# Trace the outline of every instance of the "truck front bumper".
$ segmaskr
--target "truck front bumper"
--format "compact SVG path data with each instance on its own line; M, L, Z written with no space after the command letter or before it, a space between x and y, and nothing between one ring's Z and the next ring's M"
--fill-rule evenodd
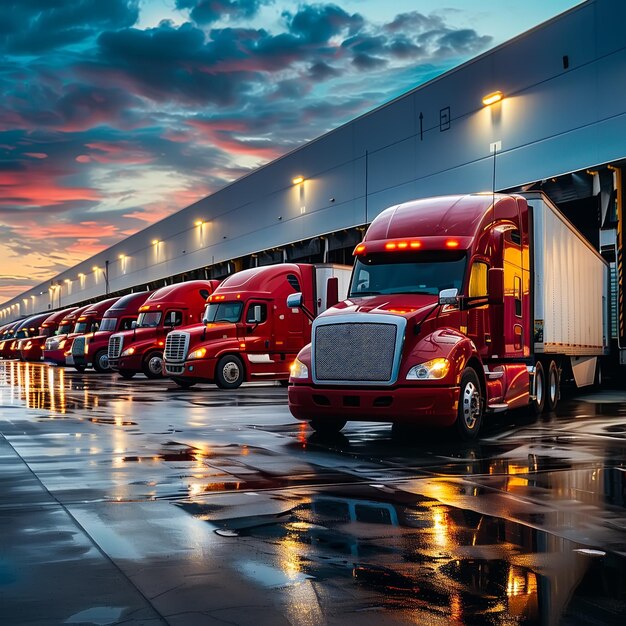
M65 349L59 349L55 350L43 350L43 360L46 361L52 362L58 365L65 365L66 360L65 353Z
M214 382L215 376L216 359L212 358L201 359L186 361L183 363L165 363L165 371L166 375L170 376L193 379L199 381Z
M142 372L142 365L143 353L135 353L135 354L126 356L122 356L118 359L117 364L115 367L116 370L121 370L138 372Z
M387 389L356 389L316 387L310 385L290 384L288 391L289 409L294 417L304 421L329 419L355 421L374 421L421 425L451 426L457 418L459 387L399 387Z

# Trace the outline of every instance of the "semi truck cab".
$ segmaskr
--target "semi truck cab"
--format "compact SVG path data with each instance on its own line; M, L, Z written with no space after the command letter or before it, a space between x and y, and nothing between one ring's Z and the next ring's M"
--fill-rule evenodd
M165 349L165 371L179 386L187 388L198 382L214 383L225 389L238 388L244 381L259 380L288 380L289 366L300 349L309 341L311 321L300 309L289 307L286 302L287 295L297 291L302 293L308 310L316 313L324 307L328 296L323 286L328 277L341 275L345 284L350 270L343 266L282 263L275 265L246 269L227 278L208 299L201 324L168 334Z
M372 221L363 242L354 249L355 260L348 299L323 313L312 325L312 342L302 350L292 366L288 404L293 415L321 431L338 431L349 420L386 421L403 424L454 426L460 438L475 438L486 414L527 406L536 412L554 409L558 401L561 369L569 366L579 386L592 383L597 356L607 353L606 285L608 281L606 263L542 193L527 195L477 194L424 199L388 208ZM288 303L298 305L298 297L293 295Z
M149 378L159 378L163 376L163 354L166 335L175 328L199 323L207 299L220 283L215 280L197 280L170 285L154 291L140 308L136 324L133 329L111 335L108 344L108 358L110 367L124 378L129 379L141 371Z

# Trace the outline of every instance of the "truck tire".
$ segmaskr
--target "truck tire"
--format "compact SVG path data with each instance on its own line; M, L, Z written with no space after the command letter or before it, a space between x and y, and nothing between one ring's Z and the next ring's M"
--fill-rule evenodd
M98 351L97 351L93 358L93 367L96 372L101 373L110 371L108 356L108 352L106 348L104 348Z
M148 379L157 379L163 377L163 353L160 351L152 351L145 356L142 363L142 370Z
M237 355L226 355L221 357L216 366L215 379L216 385L222 389L233 389L237 388L244 382L245 376L244 366L242 360Z
M476 437L481 427L484 409L484 403L479 379L474 369L468 367L463 372L460 383L460 391L457 418L455 423L456 431L460 439L465 440L471 440Z
M535 399L530 402L530 411L535 415L540 415L544 409L546 396L546 378L545 371L540 360L535 363Z
M196 380L192 380L182 377L171 377L172 380L180 387L184 389L188 389L192 387L192 386L196 384Z
M124 379L129 380L133 378L135 374L135 372L131 370L130 370L120 369L122 370L118 370L119 375Z
M549 364L546 379L546 387L544 411L551 412L555 410L557 406L560 394L560 379L558 367L555 361L551 360Z
M336 419L313 419L309 421L311 428L321 435L337 435L346 424L346 420Z

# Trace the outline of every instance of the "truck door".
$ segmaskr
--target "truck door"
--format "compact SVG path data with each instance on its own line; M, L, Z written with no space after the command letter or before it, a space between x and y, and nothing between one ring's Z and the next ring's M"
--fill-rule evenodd
M528 263L524 264L524 257L519 230L515 228L505 232L503 242L504 294L504 345L506 357L520 358L529 354L529 343L530 339L528 327L529 313L529 281Z
M272 325L272 316L268 314L268 302L251 300L248 303L244 313L245 335L241 338L246 344L246 351L257 353L272 353L275 349L275 340Z
M487 283L487 278L489 266L485 261L478 259L474 259L470 271L470 275L468 291L468 296L472 305L468 308L467 317L467 335L473 340L479 354L484 358L489 355L492 340L491 335L489 311L486 300L488 294Z

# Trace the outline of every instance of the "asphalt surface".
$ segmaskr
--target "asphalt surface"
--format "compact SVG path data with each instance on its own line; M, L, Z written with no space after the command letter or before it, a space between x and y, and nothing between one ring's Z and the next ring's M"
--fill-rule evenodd
M182 391L169 381L130 380L34 364L0 362L0 625L77 624L268 625L379 624L622 624L626 623L626 392L601 390L563 400L557 412L535 419L518 412L496 419L475 445L460 444L441 432L392 432L390 425L349 423L340 436L322 440L289 416L285 387L257 385L226 393L208 385Z

